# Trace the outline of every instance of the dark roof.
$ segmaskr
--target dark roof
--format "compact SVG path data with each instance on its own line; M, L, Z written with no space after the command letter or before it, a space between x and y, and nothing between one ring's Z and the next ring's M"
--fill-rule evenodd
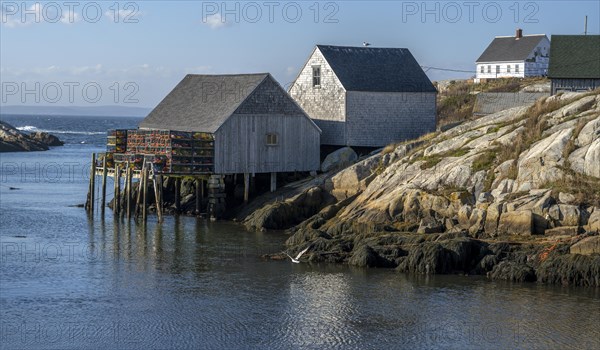
M214 133L236 110L241 104L267 77L272 78L267 72L262 74L224 75L187 75L151 112L140 124L139 128L167 130L190 131Z
M408 49L404 48L386 48L352 47L316 45L329 64L344 87L348 91L395 92L437 92L429 79Z
M549 71L547 75L551 78L587 78L600 79L600 35L553 35L550 53Z
M476 62L517 61L521 61L527 59L532 52L542 39L547 37L544 35L526 35L517 40L515 36L507 37L496 37L477 60Z

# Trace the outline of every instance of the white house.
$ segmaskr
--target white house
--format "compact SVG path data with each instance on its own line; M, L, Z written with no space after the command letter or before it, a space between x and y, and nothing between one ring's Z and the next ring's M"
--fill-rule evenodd
M506 36L496 37L485 50L476 62L476 77L475 82L479 82L483 79L507 78L512 77L521 78L535 76L546 76L549 63L550 41L545 34L527 35L523 35L522 29L517 29L515 36Z
M290 95L306 112L322 130L321 145L364 147L382 147L395 142L416 138L436 129L436 89L408 49L401 48L346 47L340 46L317 45L299 74L289 91Z

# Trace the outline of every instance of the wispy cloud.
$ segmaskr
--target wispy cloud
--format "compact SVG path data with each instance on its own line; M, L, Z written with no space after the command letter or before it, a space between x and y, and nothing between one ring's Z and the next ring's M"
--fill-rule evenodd
M231 26L233 24L230 22L226 21L226 19L219 13L215 13L217 14L210 15L203 18L203 23L212 29L219 29Z
M71 24L82 21L80 15L73 9L62 9L58 7L54 7L49 9L44 9L40 3L36 3L24 9L23 13L13 5L3 4L0 10L0 20L2 25L9 28L14 28L30 26L30 25L44 23L54 23Z
M128 8L124 9L120 9L116 11L111 10L105 12L105 16L111 21L117 23L139 23L139 17L144 13L140 12L135 6Z

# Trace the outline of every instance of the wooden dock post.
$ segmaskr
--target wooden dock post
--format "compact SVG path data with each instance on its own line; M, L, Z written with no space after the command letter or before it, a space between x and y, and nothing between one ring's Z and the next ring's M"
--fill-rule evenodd
M93 216L94 211L95 195L95 183L96 161L96 154L92 152L91 165L90 174L89 195L88 209L89 213Z
M127 163L126 178L126 206L127 206L126 210L127 218L130 219L131 217L131 196L132 178L133 172L129 165L129 163Z
M159 223L162 222L162 212L160 196L160 192L158 188L158 184L159 178L154 171L154 168L152 168L152 179L155 197L155 201L156 209L158 220Z
M114 194L113 207L114 215L118 217L118 216L120 212L120 180L120 174L121 168L117 165L115 165L114 182Z
M202 180L198 179L195 180L196 198L196 215L200 214L201 198L202 196L203 198Z
M102 183L102 191L101 196L102 194L101 203L101 214L104 218L105 213L106 201L106 189L107 175L108 171L107 167L106 152L103 158L103 162Z
M142 184L143 190L143 194L142 213L142 217L144 224L147 220L147 190L148 170L146 166L145 166L143 170L143 186Z
M144 161L140 173L140 178L138 184L138 189L136 201L136 204L134 212L134 216L136 220L139 216L141 201L142 190L143 180L143 174L144 176L143 170L145 167L145 159Z
M246 204L249 200L250 179L250 174L248 173L244 173L244 201Z
M273 172L272 171L271 175L270 192L275 192L277 188L277 173Z
M180 195L181 179L179 178L175 178L175 208L178 213L179 213L180 209Z

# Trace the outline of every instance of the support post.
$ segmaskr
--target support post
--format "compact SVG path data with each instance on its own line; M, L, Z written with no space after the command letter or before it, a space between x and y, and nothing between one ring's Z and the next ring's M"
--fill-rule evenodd
M201 189L202 185L202 180L197 179L195 180L196 198L196 215L200 214L201 199L201 195L203 198L203 190Z
M117 218L121 210L120 209L120 167L117 165L115 165L114 182L114 199L113 204L114 214Z
M145 168L145 163L144 161L140 174L140 178L138 182L138 189L136 201L136 206L134 212L134 217L137 219L139 217L141 201L142 191L144 173L143 169Z
M106 192L107 172L108 174L107 165L107 159L106 152L103 159L102 185L102 194L101 205L101 214L104 218L105 213L106 201Z
M155 173L153 168L152 171L152 179L155 197L155 201L156 209L158 220L159 223L162 222L162 212L160 202L160 193L158 187L158 177Z
M271 192L275 192L277 188L277 174L276 172L272 172L271 175L271 179L270 190Z
M126 210L127 214L127 218L130 219L131 217L131 199L132 191L131 193L132 182L132 178L133 172L128 163L127 167L126 176L126 203L127 207Z
M178 213L180 210L180 195L181 179L179 178L175 178L175 208Z
M88 207L89 213L93 216L94 211L95 195L95 183L96 161L96 154L92 152L91 165L90 174L89 203Z
M144 167L143 172L143 194L142 213L142 217L144 224L147 220L147 189L148 171L147 167Z
M244 173L244 201L246 204L249 200L249 196L250 178L250 174L248 173Z

